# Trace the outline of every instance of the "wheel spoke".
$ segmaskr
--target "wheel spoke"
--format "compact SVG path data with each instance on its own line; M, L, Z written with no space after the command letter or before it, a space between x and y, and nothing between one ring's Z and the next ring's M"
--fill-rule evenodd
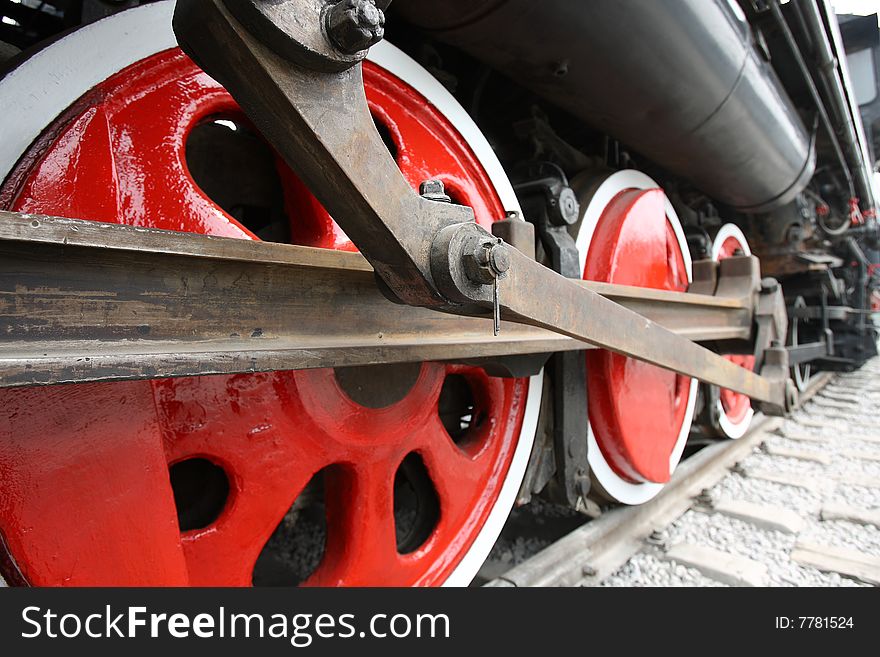
M37 164L33 175L26 181L12 205L11 209L22 212L35 212L98 221L115 223L119 222L118 183L107 114L101 106L87 110L67 127L59 145ZM88 184L76 184L80 180L89 180Z
M192 582L196 585L251 585L255 561L269 537L313 475L333 459L330 443L314 438L280 410L291 401L276 391L283 389L281 382L290 374L278 373L168 380L156 382L156 396L166 440L166 449L170 463L193 457L206 458L221 466L229 481L229 497L215 523L183 533L183 543Z
M467 205L473 209L477 223L487 227L493 222L503 217L503 210L499 212L499 200L483 168L470 151L460 146L460 137L447 122L430 109L430 104L399 80L377 73L376 69L369 61L364 67L367 98L375 119L392 135L397 149L397 163L403 175L416 190L425 179L441 179L455 202ZM416 102L400 103L400 97L406 97Z
M402 563L396 549L394 510L394 463L387 459L330 468L325 479L328 534L324 560L306 584L324 586L393 584L401 580Z
M189 583L180 541L175 507L149 383L136 382L59 386L51 388L3 389L0 396L0 530L26 582L33 585L108 586L179 586Z
M468 499L476 493L481 479L490 465L492 460L485 451L471 458L455 444L438 419L430 422L422 429L417 449L422 456L440 499L442 514L457 513L467 505Z

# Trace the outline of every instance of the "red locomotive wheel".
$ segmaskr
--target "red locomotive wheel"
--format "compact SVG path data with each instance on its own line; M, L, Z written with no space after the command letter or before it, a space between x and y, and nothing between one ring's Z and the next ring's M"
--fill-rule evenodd
M643 503L655 495L669 479L680 458L690 429L694 408L696 380L602 350L587 351L589 420L589 459L595 484L611 499L628 504ZM575 189L580 189L583 214L577 240L582 260L585 279L677 291L685 291L691 279L691 262L681 226L670 203L656 182L636 171L627 170L615 173L602 180L574 180Z
M719 428L726 438L738 439L743 436L750 426L753 415L750 397L727 389L721 389L719 393L718 410ZM741 230L735 224L725 224L721 228L713 241L711 256L713 260L719 261L737 254L746 255L752 255L747 241ZM735 354L725 356L726 359L748 369L753 369L755 364L755 356Z
M464 584L471 579L494 541L511 506L531 448L541 388L527 380L493 379L477 368L423 362L410 366L318 370L1 390L0 401L0 552L5 552L4 576L10 581L38 585L246 585L257 584L364 585ZM248 239L263 238L334 249L354 249L325 211L257 134L228 94L175 47L170 22L173 3L163 1L88 26L46 48L0 82L6 124L24 143L7 142L0 153L0 179L11 169L0 192L0 208ZM483 226L517 208L512 189L484 138L448 93L414 62L388 44L379 44L364 67L367 98L381 134L410 184L440 178L455 201L470 205Z

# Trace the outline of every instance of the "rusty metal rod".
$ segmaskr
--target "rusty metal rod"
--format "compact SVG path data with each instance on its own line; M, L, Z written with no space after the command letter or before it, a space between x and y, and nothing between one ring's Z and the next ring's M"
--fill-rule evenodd
M489 318L464 317L392 303L379 292L371 266L360 254L0 211L0 387L7 386L196 375L433 360L460 360L591 348L587 344L543 329L506 322L499 337L494 339ZM750 300L681 293L588 282L575 283L668 326L677 333L696 340L749 339L752 321Z

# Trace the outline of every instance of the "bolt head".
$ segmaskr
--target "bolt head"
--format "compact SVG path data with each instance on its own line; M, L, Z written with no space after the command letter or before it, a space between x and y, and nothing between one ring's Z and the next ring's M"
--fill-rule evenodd
M478 244L471 252L465 253L462 257L465 274L470 281L479 285L486 285L491 284L494 280L494 276L489 265L489 253L487 244Z
M770 277L766 277L761 280L761 289L766 292L771 293L775 292L778 289L779 285L778 281L774 278Z
M574 192L571 188L565 187L560 195L560 213L564 222L570 225L574 224L578 218L580 207Z
M343 52L349 54L354 54L366 49L379 42L384 36L384 30L385 18L383 13L375 4L375 0L341 0L331 7L326 14L326 33L333 45Z
M508 246L499 240L498 242L484 242L477 245L472 252L464 254L463 262L466 275L473 283L486 285L491 284L498 278L504 277L511 267L511 255Z
M451 199L445 192L444 182L437 180L426 180L421 183L419 189L420 195L426 199L450 203Z
M489 250L489 266L499 275L504 275L509 271L511 263L511 254L509 248L503 244L496 244Z

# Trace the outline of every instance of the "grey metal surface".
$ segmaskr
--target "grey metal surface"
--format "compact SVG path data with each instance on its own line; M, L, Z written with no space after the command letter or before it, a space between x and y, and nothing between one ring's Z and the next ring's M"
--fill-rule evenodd
M789 202L807 183L815 167L811 138L772 71L751 44L750 30L724 0L593 0L589 2L510 0L452 0L439 4L425 0L398 0L391 9L440 39L461 47L539 94L685 178L717 200L741 209L764 210Z
M682 339L661 326L596 294L588 294L578 283L565 279L514 251L511 269L504 284L517 293L505 294L502 306L504 317L555 331L613 351L631 357L745 394L756 400L765 401L782 409L786 407L784 381L771 380L738 366L695 343ZM547 290L552 290L552 303L546 303Z
M0 386L226 373L435 360L472 359L589 348L585 343L529 326L505 323L499 338L492 338L491 321L394 304L380 293L371 266L359 254L4 212L0 212ZM584 286L664 323L689 338L748 337L751 324L749 301L580 282Z
M551 486L549 492L558 496L571 508L582 510L587 508L590 483L587 449L589 419L586 359L576 352L555 353L549 364L549 374L552 378L553 404L553 445L556 486ZM583 275L576 243L566 227L578 221L579 203L562 171L548 165L532 166L527 182L515 187L525 213L536 227L551 268L561 275L579 281Z
M840 30L845 49L855 102L862 102L859 106L863 130L867 139L867 151L875 158L878 151L878 137L880 137L880 32L877 28L877 21L873 15L863 16L848 15L840 18Z

